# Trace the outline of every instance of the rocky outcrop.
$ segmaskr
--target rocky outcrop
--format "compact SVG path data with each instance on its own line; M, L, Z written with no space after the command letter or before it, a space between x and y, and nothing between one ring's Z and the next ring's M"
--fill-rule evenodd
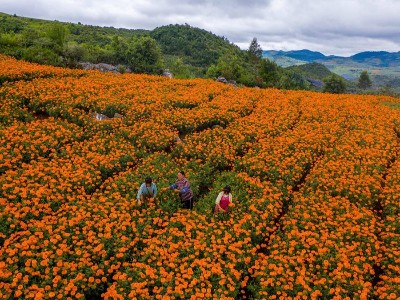
M223 76L219 76L216 80L218 82L220 82L226 84L231 85L236 87L237 85L236 81L232 80L228 80L224 77Z
M101 63L95 64L88 62L81 62L77 64L85 70L98 70L104 72L108 72L119 73L117 67L109 64Z
M215 80L218 82L224 83L227 84L228 82L225 77L221 76L220 76Z
M131 69L121 65L119 66L115 66L110 64L102 63L98 63L96 64L88 62L79 62L78 65L81 68L85 70L98 70L102 72L123 73L132 73ZM162 75L169 78L173 78L173 74L171 73L169 69L164 69Z
M164 76L169 78L173 78L173 74L171 73L169 69L165 69L162 74Z
M118 113L115 113L113 118L111 118L103 114L95 112L94 114L93 112L93 116L96 120L100 121L119 118L123 118L124 116Z

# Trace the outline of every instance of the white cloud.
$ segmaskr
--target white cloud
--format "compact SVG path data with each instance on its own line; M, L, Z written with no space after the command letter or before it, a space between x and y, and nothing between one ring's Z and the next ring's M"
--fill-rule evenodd
M152 29L162 25L187 23L226 37L232 42L243 48L247 48L252 38L256 36L263 49L284 49L289 50L306 48L326 54L347 55L368 50L400 51L400 38L398 31L400 20L397 15L400 10L400 0L321 0L317 1L307 0L259 0L241 1L191 0L173 1L161 0L157 1L133 0L66 0L62 1L44 0L1 0L0 11L23 16L95 25L121 27L139 29Z

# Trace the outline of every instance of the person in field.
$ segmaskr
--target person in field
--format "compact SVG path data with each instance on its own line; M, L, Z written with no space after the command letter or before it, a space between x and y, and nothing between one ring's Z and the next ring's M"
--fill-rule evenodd
M232 202L232 198L231 189L229 185L228 185L223 188L223 189L218 195L216 199L216 203L214 211L214 214L218 214L216 213L221 212L227 213L229 209L229 206Z
M177 175L177 179L175 183L166 188L162 188L162 190L166 190L170 189L179 194L183 207L191 210L193 207L193 191L191 190L190 183L185 176L185 175L184 171L179 171Z
M155 201L157 194L157 187L155 183L153 181L151 177L147 177L140 187L138 191L137 197L137 201L139 205L145 200L153 200L155 203Z

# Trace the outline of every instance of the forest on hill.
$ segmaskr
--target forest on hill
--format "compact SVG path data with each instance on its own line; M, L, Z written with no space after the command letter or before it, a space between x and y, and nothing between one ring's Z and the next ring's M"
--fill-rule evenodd
M151 74L161 74L167 68L175 78L214 78L223 77L228 81L241 85L297 90L316 90L334 93L355 92L361 93L370 92L368 86L362 88L331 72L325 73L326 77L321 77L320 66L316 68L315 64L298 68L284 68L271 60L263 58L263 51L255 38L249 42L249 49L242 50L227 39L202 29L193 27L187 24L181 25L170 25L158 27L153 30L114 28L36 19L0 13L0 53L31 62L50 65L75 68L80 67L82 62L111 64L120 73L129 72Z

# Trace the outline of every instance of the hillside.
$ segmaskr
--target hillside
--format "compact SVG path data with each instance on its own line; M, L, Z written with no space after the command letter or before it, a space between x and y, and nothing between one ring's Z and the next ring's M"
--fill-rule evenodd
M288 67L287 69L295 71L300 73L307 77L315 79L322 80L327 77L333 74L332 73L327 67L326 68L323 64L314 62L312 63L305 64L294 66Z
M290 70L302 75L311 83L316 90L322 90L324 83L323 81L325 78L334 74L333 72L329 71L329 69L322 64L314 62L310 63L308 63L304 64L291 66L285 69Z
M35 62L56 65L72 64L78 61L87 61L95 63L121 64L125 65L129 64L129 53L133 39L143 36L149 36L155 39L161 48L167 68L173 66L178 58L199 76L204 76L209 66L217 62L218 58L227 52L240 52L239 48L231 43L225 38L217 36L210 32L187 25L171 25L158 27L153 30L130 29L96 26L44 20L9 15L0 13L0 52L5 54Z
M129 39L138 34L147 34L149 30L137 29L129 29L88 25L80 23L77 24L68 22L62 22L51 20L46 20L26 17L18 16L14 16L3 13L0 12L0 33L5 34L20 34L36 30L43 33L43 30L56 23L65 25L71 35L71 40L81 43L95 43L103 46L112 42L112 36L118 36L122 38Z
M385 96L353 95L236 87L205 79L186 80L139 74L114 74L38 65L0 55L0 173L0 296L4 299L58 298L67 299L280 299L398 299L400 271L400 197L400 100ZM175 181L180 170L184 170L194 195L193 211L184 209L178 193L168 188ZM137 189L149 175L160 189L156 199L148 199L141 204L136 201ZM233 197L227 212L213 213L217 196L227 184L231 187ZM106 114L109 119L97 120L94 112Z

